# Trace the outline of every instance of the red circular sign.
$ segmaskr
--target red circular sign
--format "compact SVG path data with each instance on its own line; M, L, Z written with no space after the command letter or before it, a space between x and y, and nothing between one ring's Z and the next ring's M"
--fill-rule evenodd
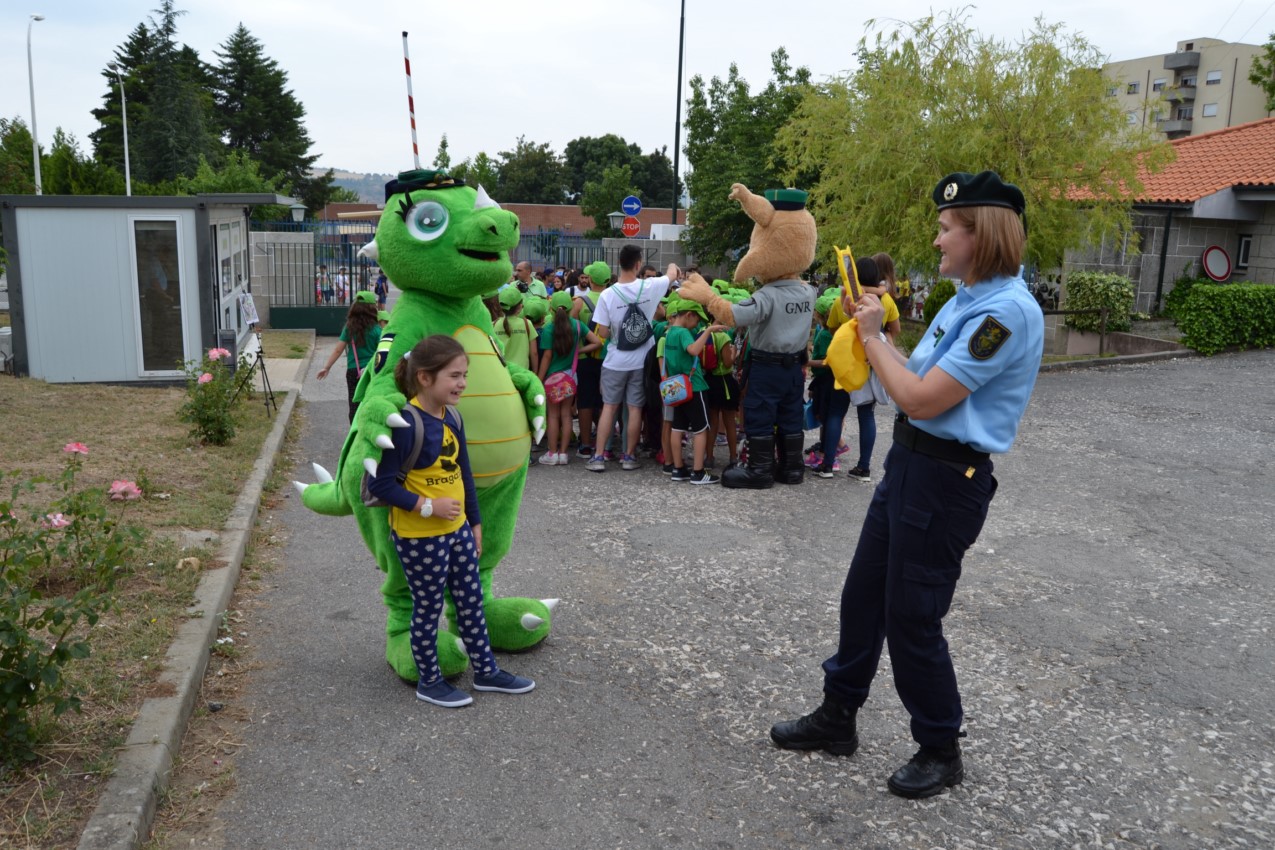
M1228 254L1222 247L1215 245L1206 249L1202 256L1202 268L1213 281L1224 282L1230 277L1232 265Z
M628 238L634 238L640 233L641 227L639 220L635 217L629 216L624 219L621 228L623 235Z

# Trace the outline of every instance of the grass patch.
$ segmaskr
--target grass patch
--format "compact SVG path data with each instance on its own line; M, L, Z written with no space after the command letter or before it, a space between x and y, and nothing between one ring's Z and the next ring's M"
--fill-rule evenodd
M264 356L268 358L285 359L302 359L307 356L314 343L315 335L313 331L301 330L261 330L261 342Z
M10 327L11 321L9 312L5 311L0 311L0 327Z
M212 548L182 548L192 529L222 529L275 421L251 398L236 408L237 437L226 447L200 446L187 437L189 426L176 419L185 392L178 388L58 385L0 375L0 455L6 474L58 476L64 463L63 444L82 441L89 449L76 480L81 487L108 486L115 479L136 479L146 496L123 506L124 520L152 532L117 584L115 609L102 618L91 632L92 655L63 668L69 681L80 690L83 711L38 718L45 738L36 761L0 776L0 845L48 850L74 846L113 768L116 748L124 741L143 699L163 694L157 677L174 634L185 618L201 573L190 557L206 567L216 555ZM51 491L43 484L25 503L40 506Z

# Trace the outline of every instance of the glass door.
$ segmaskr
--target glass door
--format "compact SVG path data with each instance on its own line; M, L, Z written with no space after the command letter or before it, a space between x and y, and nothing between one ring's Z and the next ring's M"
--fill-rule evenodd
M182 297L179 222L176 218L157 220L133 219L133 256L136 286L138 326L140 345L141 373L145 375L182 374L185 355Z

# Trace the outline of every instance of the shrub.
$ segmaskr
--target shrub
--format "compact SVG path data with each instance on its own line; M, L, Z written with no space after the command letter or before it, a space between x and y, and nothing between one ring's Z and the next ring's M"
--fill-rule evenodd
M88 657L91 651L83 627L95 625L101 613L110 608L117 575L142 539L142 531L108 517L108 500L127 501L141 496L133 482L115 481L108 493L100 489L76 490L75 477L87 448L76 442L64 447L69 459L56 486L62 493L47 510L28 510L25 517L18 515L25 507L18 502L44 480L10 478L8 498L0 497L0 766L32 758L38 739L38 711L46 707L55 717L80 706L79 699L63 677L63 668L73 660Z
M1177 324L1183 335L1181 343L1206 355L1211 355L1229 347L1256 348L1275 346L1275 286L1258 284L1228 284L1215 286L1194 286L1181 306Z
M1061 307L1066 310L1096 310L1106 307L1108 311L1106 326L1107 332L1131 330L1130 314L1134 311L1135 291L1133 282L1126 276L1111 273L1089 272L1075 272L1067 276L1065 301ZM1099 313L1066 316L1066 326L1079 331L1099 332L1101 328L1102 318Z
M1175 281L1173 289L1164 298L1164 312L1176 321L1190 294L1196 285L1214 285L1215 282L1207 278L1193 278L1185 275Z
M237 399L239 386L250 383L252 366L246 358L241 357L237 373L232 374L226 364L231 352L221 348L213 348L208 351L200 364L190 361L183 364L187 381L187 399L177 412L181 421L192 423L191 436L203 443L221 446L227 445L233 438L236 430L233 408Z
M942 306L956 294L955 284L950 279L941 279L931 288L925 299L923 307L923 318L927 327L930 325Z

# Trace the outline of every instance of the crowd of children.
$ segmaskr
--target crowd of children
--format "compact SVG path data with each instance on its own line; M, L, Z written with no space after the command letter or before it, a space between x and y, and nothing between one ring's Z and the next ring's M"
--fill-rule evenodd
M609 343L595 335L591 315L611 273L600 261L581 270L548 268L531 279L543 285L547 298L517 278L485 299L507 360L537 373L547 387L547 439L535 447L537 466L566 466L575 458L598 456L618 461L626 445L625 428L638 428L640 454L653 459L673 482L715 484L716 448L724 449L726 470L745 459L740 400L747 388L748 334L715 323L701 305L678 297L675 289L663 298L651 325L657 341L645 360L646 404L639 422L626 414L609 435L594 434L602 399L589 390L589 373L599 365ZM827 283L816 304L808 364L808 428L820 430L818 439L805 450L805 463L816 477L832 478L842 471L840 457L852 451L842 435L844 422L853 406L858 427L858 455L846 474L853 480L869 483L876 434L875 407L890 402L875 375L860 389L850 392L837 388L823 358L835 331L846 319L839 286ZM856 262L861 285L882 299L886 312L885 332L894 340L900 330L900 312L894 299L899 291L893 261L886 253ZM664 377L686 375L690 391L684 402L667 405L659 387ZM750 293L717 279L712 284L726 298L738 303ZM658 274L649 266L640 270L642 279Z

